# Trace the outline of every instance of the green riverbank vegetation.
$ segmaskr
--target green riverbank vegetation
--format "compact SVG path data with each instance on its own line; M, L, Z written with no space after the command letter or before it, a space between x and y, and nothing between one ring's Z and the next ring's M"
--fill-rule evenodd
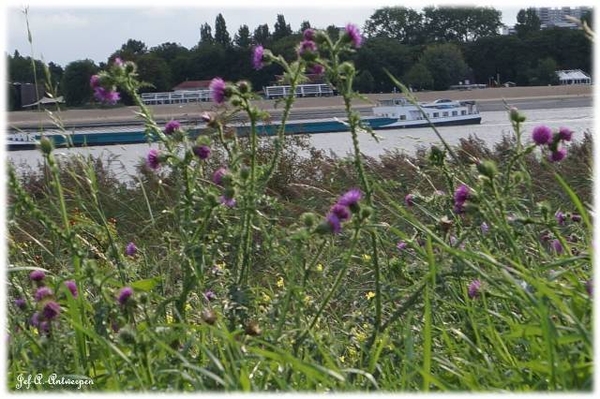
M270 116L253 105L255 95L248 81L229 82L217 77L211 83L213 102L230 105L235 110L203 114L211 133L192 139L177 120L159 127L140 99L136 64L118 59L89 82L97 97L109 102L125 92L138 104L148 137L158 139L131 182L118 179L108 164L82 156L58 161L51 140L42 137L39 147L44 159L39 171L21 174L8 167L7 378L8 390L59 390L159 392L235 391L252 392L415 392L482 391L490 392L591 391L593 387L591 163L591 133L537 126L530 131L522 127L527 115L514 108L506 110L514 131L492 150L472 136L453 148L445 144L420 148L414 156L391 150L377 159L362 156L357 136L370 133L352 107L356 69L347 59L363 44L358 27L349 24L335 41L324 32L306 29L291 62L258 45L249 61L255 70L278 64L293 87L310 71L322 71L345 105L353 154L341 159L310 147L302 137L286 137L282 127L275 138L260 138L252 128L248 137L238 137L226 123L232 113L246 113L252 125ZM284 125L295 98L282 99ZM391 76L389 80L410 98L407 88Z

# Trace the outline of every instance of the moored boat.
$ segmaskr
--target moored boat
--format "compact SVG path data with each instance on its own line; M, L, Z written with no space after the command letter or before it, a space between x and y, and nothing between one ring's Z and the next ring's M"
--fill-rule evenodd
M396 98L382 101L372 109L372 116L366 116L361 119L364 124L374 130L426 127L432 124L436 126L476 124L481 123L481 117L474 101L456 101L445 99L441 99L428 103L411 104L405 98ZM153 140L148 137L143 126L124 127L76 128L66 132L58 129L50 129L43 132L44 136L52 140L55 146L94 146L145 143ZM332 117L317 119L301 119L288 122L285 126L285 134L312 134L348 131L348 125L344 120ZM39 132L22 132L7 134L7 150L20 150L33 149L42 136ZM259 135L269 136L276 135L280 127L278 123L257 123L257 131ZM228 126L236 128L239 135L248 135L250 127L247 123L233 123ZM200 124L190 128L188 133L192 136L196 136L206 129L206 125Z

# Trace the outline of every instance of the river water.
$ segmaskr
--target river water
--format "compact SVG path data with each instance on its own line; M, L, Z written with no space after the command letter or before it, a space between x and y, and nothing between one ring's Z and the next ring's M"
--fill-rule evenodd
M397 150L412 154L420 146L428 147L432 144L440 142L431 128L384 130L375 131L380 138L379 144L368 134L359 134L360 148L365 155L376 157L390 150ZM524 124L524 138L528 138L533 127L542 124L548 125L552 128L567 127L574 131L574 140L581 139L586 131L592 133L594 129L593 107L534 109L524 112L528 120ZM63 149L56 150L56 154L63 156L76 153L111 159L112 170L124 179L135 173L136 167L145 156L150 148L157 147L157 144L134 144L98 147ZM475 135L491 147L501 140L502 136L513 132L506 111L481 112L483 122L479 125L451 126L437 128L440 133L449 144L458 144L460 139ZM312 135L309 140L314 147L343 156L352 152L350 133L337 133L324 133ZM38 150L7 152L8 159L20 170L35 168L42 158Z

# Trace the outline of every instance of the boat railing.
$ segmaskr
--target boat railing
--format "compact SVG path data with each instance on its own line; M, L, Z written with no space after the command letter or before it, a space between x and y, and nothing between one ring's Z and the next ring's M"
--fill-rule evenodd
M334 95L334 92L330 85L326 84L302 84L297 86L294 94L297 97L311 97L330 96ZM291 85L281 85L279 86L268 86L263 88L264 95L268 99L278 98L287 96L291 94Z
M184 91L166 92L144 93L141 94L142 101L147 105L154 105L173 104L195 102L203 102L210 101L210 90L198 90L196 91Z

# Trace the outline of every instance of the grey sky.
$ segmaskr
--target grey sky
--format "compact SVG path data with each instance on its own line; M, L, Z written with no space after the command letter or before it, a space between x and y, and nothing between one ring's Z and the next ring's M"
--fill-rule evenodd
M375 10L385 5L402 5L419 10L430 3L410 1L341 1L323 0L319 2L311 0L297 1L274 1L266 0L255 2L218 1L219 7L205 7L206 2L194 2L175 0L157 3L145 1L146 7L122 8L119 4L135 5L141 3L132 1L123 2L108 0L89 6L82 7L73 2L53 1L48 2L31 0L29 4L29 21L33 38L34 56L64 66L72 61L89 58L97 62L106 61L108 57L130 38L143 41L149 48L165 42L174 42L190 48L198 42L200 25L207 22L214 28L215 17L222 12L232 38L242 24L247 24L252 32L258 25L267 23L272 31L278 14L283 14L293 30L298 30L302 21L307 20L315 27L324 28L331 24L342 26L350 22L362 26ZM25 4L9 0L5 12L7 23L5 50L11 54L17 49L24 56L31 55L23 10ZM501 11L505 25L513 25L516 21L516 15L521 6L515 1L504 1L503 6L478 2L471 3L479 6L490 5ZM447 1L438 1L431 4L453 4ZM553 1L547 1L543 4L553 5Z

